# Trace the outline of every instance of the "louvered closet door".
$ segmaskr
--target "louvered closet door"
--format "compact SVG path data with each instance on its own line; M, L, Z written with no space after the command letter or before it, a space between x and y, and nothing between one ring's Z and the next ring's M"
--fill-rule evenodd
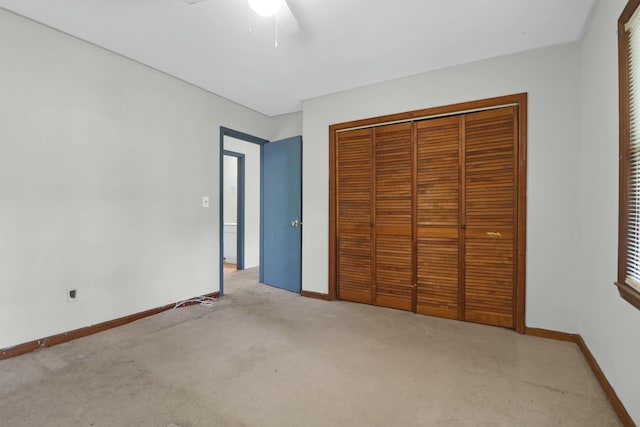
M338 298L345 300L373 304L373 287L372 277L373 253L372 228L373 224L372 211L372 129L339 132L337 136L336 164L337 180L336 194L337 206L337 250Z
M427 120L417 123L417 213L416 222L417 244L417 313L456 319L461 318L460 287L462 279L459 266L461 262L460 255L460 178L461 116Z
M465 225L465 306L464 319L470 321L514 328L514 296L515 292L514 269L515 240L517 171L516 166L516 145L517 141L516 110L513 106L499 109L465 115Z
M413 191L413 147L411 122L377 127L374 130L375 218L375 254L374 281L375 303L379 305L407 310L413 310L413 239L412 235Z

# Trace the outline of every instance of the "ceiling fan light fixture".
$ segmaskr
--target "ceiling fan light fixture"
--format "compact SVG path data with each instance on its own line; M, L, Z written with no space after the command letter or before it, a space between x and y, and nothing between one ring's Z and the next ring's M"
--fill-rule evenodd
M281 7L284 0L248 0L249 5L252 10L259 15L266 17L272 16L276 14Z

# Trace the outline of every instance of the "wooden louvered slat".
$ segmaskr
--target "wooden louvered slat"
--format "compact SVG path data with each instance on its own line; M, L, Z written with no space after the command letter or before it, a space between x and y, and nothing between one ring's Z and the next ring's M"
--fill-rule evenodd
M373 257L372 221L372 130L355 130L338 133L336 141L336 166L337 239L337 267L338 295L341 299L358 302L373 303L372 280Z
M416 210L417 242L417 302L416 309L418 313L455 319L459 318L460 280L459 231L460 201L459 162L460 130L461 122L459 117L446 117L448 118L432 119L417 123L417 206Z
M375 210L375 265L374 270L375 292L375 304L407 310L411 310L413 305L413 256L412 223L413 201L413 175L412 170L413 160L412 123L402 123L378 127L374 129Z
M507 107L499 109L465 115L465 219L466 229L465 233L464 320L514 328L515 254L515 228L517 197L516 155L517 133L514 107Z

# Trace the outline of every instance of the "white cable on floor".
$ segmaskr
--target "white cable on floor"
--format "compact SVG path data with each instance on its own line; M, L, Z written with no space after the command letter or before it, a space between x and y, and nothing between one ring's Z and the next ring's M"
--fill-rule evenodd
M176 303L172 310L174 310L184 305L192 303L199 303L200 306L211 308L215 307L217 300L216 298L205 296L196 297L191 299L184 300Z

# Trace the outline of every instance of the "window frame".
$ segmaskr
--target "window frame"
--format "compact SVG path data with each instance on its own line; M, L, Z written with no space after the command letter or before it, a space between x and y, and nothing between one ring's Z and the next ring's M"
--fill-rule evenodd
M630 98L629 94L630 80L629 32L625 31L625 25L629 22L640 5L640 0L629 0L618 20L619 94L619 228L618 251L618 278L616 284L621 297L635 307L640 309L640 293L625 283L628 242L627 235L629 218L628 217L628 188L629 178L630 116ZM640 70L638 70L638 77L640 80Z

